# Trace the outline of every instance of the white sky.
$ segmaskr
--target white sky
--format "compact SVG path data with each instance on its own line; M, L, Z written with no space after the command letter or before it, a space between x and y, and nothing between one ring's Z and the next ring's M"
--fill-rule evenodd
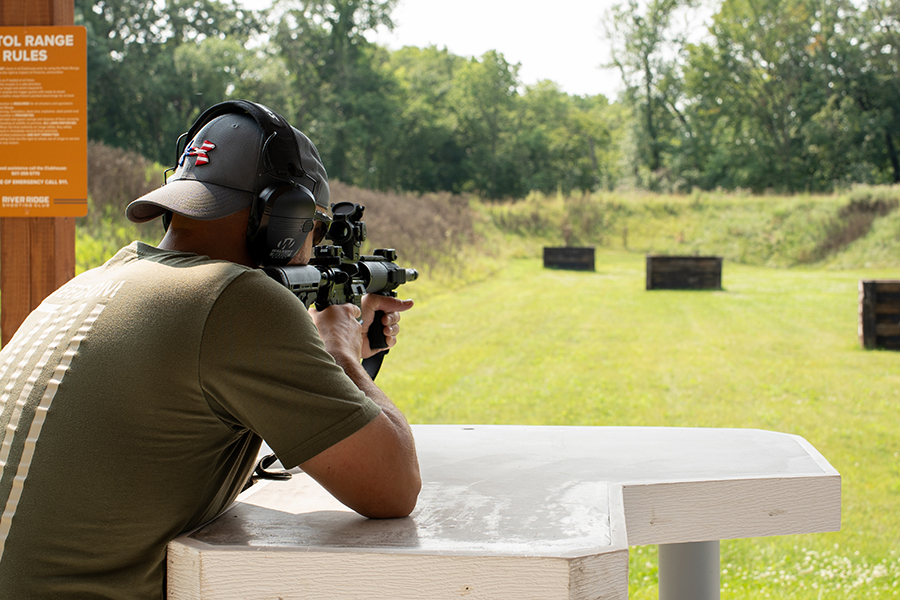
M593 95L602 93L613 100L621 86L618 72L600 68L609 58L601 18L606 10L621 0L555 0L549 1L523 0L400 0L392 16L396 27L392 33L380 32L374 41L394 50L406 45L421 47L435 45L457 55L479 57L489 50L498 50L511 64L520 63L519 77L527 85L547 78L557 83L563 91L575 95Z
M466 57L479 57L489 50L498 50L511 64L520 63L519 75L523 83L532 84L544 79L553 80L565 92L574 95L604 94L612 101L621 87L618 72L599 68L609 57L600 18L607 9L622 0L454 0L400 0L392 15L396 27L393 32L380 31L372 40L393 50L406 46L447 48L451 53ZM261 8L271 5L271 0L242 0L250 8Z

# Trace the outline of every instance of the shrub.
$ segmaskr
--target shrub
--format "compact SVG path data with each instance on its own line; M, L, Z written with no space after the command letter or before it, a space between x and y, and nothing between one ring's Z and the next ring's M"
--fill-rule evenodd
M331 202L353 202L365 207L364 219L367 229L368 241L363 250L369 252L376 248L393 248L398 251L400 264L433 274L438 270L449 274L462 275L467 249L475 247L479 242L475 226L475 213L471 208L467 198L446 193L415 195L371 191L332 181L331 186Z
M840 208L836 217L829 223L824 237L812 255L813 261L818 261L845 248L854 242L868 235L876 219L887 216L899 207L900 188L863 186L855 189L849 194L849 202Z
M88 193L93 202L92 209L103 211L107 206L123 210L128 202L151 191L162 184L162 169L136 152L116 148L97 142L88 142Z
M140 225L130 223L124 216L125 208L130 201L155 189L162 180L162 168L135 152L111 147L98 142L88 142L88 214L76 220L76 273L98 266L110 258L118 249L136 239L156 240L160 231L158 222ZM153 178L159 178L155 184Z

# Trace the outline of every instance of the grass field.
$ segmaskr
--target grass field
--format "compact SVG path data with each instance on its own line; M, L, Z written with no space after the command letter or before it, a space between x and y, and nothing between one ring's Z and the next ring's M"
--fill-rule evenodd
M401 264L421 269L422 278L401 290L419 303L404 319L401 345L390 353L378 381L414 422L576 425L627 425L758 428L802 435L821 451L843 477L843 524L839 533L722 542L722 598L888 598L900 593L900 352L862 351L857 340L858 279L900 277L900 186L858 187L835 195L782 197L712 192L679 196L620 192L567 197L535 195L502 204L446 195L413 196L356 189L334 182L331 199L364 204L371 245L397 248ZM142 229L121 219L124 202L142 193L146 168L139 163L133 178L135 188L105 200L93 192L91 216L78 222L78 271L98 265L135 236L155 244L161 232L156 223ZM644 253L717 255L725 258L722 292L644 291ZM592 245L598 248L596 273L544 270L537 257L542 245ZM640 547L631 551L631 599L656 598L656 548Z
M388 357L378 381L414 423L488 423L570 425L627 425L758 428L801 435L813 444L843 476L842 530L838 533L722 541L722 598L887 598L900 593L900 353L860 350L857 334L857 287L859 278L897 278L898 270L773 269L724 263L722 292L645 291L643 254L601 250L593 273L545 270L536 258L512 260L492 278L460 289L440 291L422 280L404 287L404 295L421 298L416 309L404 317L402 342ZM631 598L656 598L656 548L639 547L631 551Z

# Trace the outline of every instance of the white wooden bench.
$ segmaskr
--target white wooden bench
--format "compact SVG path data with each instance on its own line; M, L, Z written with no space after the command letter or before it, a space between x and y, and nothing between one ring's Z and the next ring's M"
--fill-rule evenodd
M453 598L510 600L628 598L628 546L659 544L660 600L705 600L719 597L719 539L835 531L840 528L841 477L809 443L797 436L757 430L684 428L414 425L424 486L414 515L403 520L367 520L346 509L301 472L287 482L264 482L246 491L230 509L207 525L170 543L168 554L168 594L170 599L328 599L440 600Z

